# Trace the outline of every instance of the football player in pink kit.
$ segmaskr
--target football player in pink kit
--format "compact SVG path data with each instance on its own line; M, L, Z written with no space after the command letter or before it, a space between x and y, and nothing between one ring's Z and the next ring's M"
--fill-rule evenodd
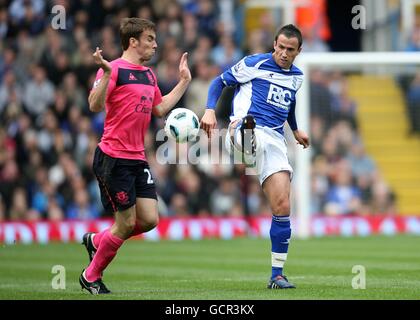
M174 107L186 90L191 80L191 75L187 62L187 52L182 55L179 66L179 82L170 93L162 97L154 72L144 64L152 58L157 48L155 26L153 22L138 18L124 18L120 26L120 34L123 51L121 58L108 62L102 56L99 47L93 55L96 62L100 67L92 90L89 96L89 109L94 112L101 112L105 106L106 115L103 135L94 155L93 169L100 187L102 202L106 211L115 213L115 220L111 228L96 234L88 233L83 236L83 242L89 254L90 264L81 274L79 280L81 286L93 294L101 294L110 293L102 281L102 274L126 239L153 229L158 223L157 199L154 182L145 156L144 139L152 114L161 117Z

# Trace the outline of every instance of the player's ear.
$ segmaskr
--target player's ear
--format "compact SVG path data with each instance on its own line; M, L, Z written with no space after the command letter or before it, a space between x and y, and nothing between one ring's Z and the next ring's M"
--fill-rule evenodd
M137 45L137 41L134 37L130 37L129 41L130 43L130 47L132 45L134 47L138 46Z

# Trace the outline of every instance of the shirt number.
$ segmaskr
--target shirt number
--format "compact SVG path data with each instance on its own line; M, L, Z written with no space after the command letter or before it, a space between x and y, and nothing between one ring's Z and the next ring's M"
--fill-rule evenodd
M147 184L153 184L154 182L152 178L152 177L151 173L149 169L144 169L144 173L145 171L148 175Z

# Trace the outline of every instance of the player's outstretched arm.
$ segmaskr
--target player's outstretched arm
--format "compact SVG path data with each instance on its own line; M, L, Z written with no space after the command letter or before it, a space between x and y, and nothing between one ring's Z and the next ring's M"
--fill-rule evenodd
M166 95L162 97L162 102L158 105L153 108L153 115L160 117L165 116L175 105L181 98L185 92L188 86L192 79L190 70L188 66L187 58L188 54L186 51L182 56L180 61L179 68L179 73L180 79L178 83L171 92Z
M101 53L102 51L97 47L95 52L93 55L95 63L103 69L104 73L99 82L98 86L92 90L88 98L89 105L89 109L93 112L97 112L102 111L105 104L105 101L107 89L111 75L112 68L110 63L102 57Z
M202 118L200 122L200 126L207 134L210 139L211 137L211 131L215 128L217 124L217 120L215 114L215 109L218 101L222 93L223 89L226 85L222 80L221 76L217 76L219 77L214 78L210 85L208 92L207 104L206 111Z

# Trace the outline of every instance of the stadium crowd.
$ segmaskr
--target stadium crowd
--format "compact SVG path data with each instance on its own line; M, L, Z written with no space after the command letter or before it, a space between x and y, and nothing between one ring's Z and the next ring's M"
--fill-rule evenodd
M241 1L179 0L130 1L122 0L80 0L70 1L15 0L0 2L0 201L0 220L73 219L91 219L104 216L97 184L91 168L94 151L102 133L104 114L90 112L86 101L97 70L92 58L93 51L98 45L103 51L104 57L110 61L121 55L118 32L121 17L136 16L156 21L158 50L150 64L157 75L162 94L169 92L177 82L178 64L182 52L189 51L189 63L193 73L193 79L187 93L177 105L192 109L200 118L205 109L208 87L212 78L241 59L244 55L270 51L276 27L270 14L262 15L258 27L245 36L244 25L244 9ZM392 213L395 209L395 199L376 167L374 162L365 152L357 128L355 113L357 106L348 95L345 75L339 72L318 70L311 73L311 120L313 213L336 214L369 214ZM163 119L153 119L146 141L147 153L159 196L159 211L164 216L244 215L271 214L255 176L245 175L243 165L215 164L204 161L191 165L159 164L157 154L163 143L156 140L156 132L163 127ZM315 34L304 28L304 51L328 51L326 43ZM66 28L55 30L51 25L53 6L59 4L66 8ZM219 128L225 127L229 107L218 107ZM228 105L228 91L221 104Z

